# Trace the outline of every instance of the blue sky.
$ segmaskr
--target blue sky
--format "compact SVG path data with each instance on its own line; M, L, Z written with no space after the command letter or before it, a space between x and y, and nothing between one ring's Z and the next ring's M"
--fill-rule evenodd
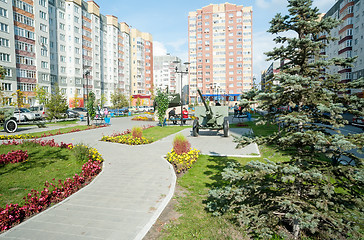
M158 0L154 1L148 0L140 0L136 1L124 0L94 0L100 7L100 12L105 15L113 15L119 18L119 22L125 22L134 28L144 32L148 32L153 35L154 47L154 55L162 55L167 53L182 58L183 61L187 61L188 53L188 30L187 21L189 12L194 11L210 4L219 4L227 2L234 4L253 7L253 70L258 82L260 79L260 72L268 67L270 63L265 61L266 57L263 53L271 50L274 46L272 40L273 36L266 32L269 27L269 21L273 18L276 13L286 14L287 0L242 0L238 1L234 0L226 1L202 0L186 0L182 1L170 0ZM334 0L314 0L313 5L318 7L322 13L327 12L336 1Z

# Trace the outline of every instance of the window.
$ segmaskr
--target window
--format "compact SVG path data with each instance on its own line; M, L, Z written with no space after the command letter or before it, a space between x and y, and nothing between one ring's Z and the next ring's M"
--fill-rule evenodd
M34 59L30 57L22 56L18 55L17 57L16 55L16 63L20 64L29 65L34 65Z
M12 84L10 83L2 83L2 89L5 91L12 91Z
M7 32L8 33L9 32L9 28L7 24L1 23L0 24L0 31Z
M0 53L0 61L6 62L10 62L10 54L2 53Z
M60 22L59 27L60 29L65 30L65 24L61 23Z
M26 78L35 78L36 76L36 75L35 71L22 69L17 69L17 77Z
M60 34L60 40L65 41L65 35L64 34Z
M39 11L39 17L45 20L47 20L47 14L45 12L41 11Z
M0 16L8 18L6 17L8 17L8 13L6 9L0 7Z
M65 14L63 12L59 12L59 18L64 19L65 19Z
M39 0L39 5L44 6L42 7L46 7L46 0Z
M62 55L60 57L60 61L62 62L66 62L66 57Z
M23 23L29 26L34 26L34 20L24 15L14 12L14 20L18 22Z
M1 38L0 36L0 46L5 47L9 47L9 40L4 38Z
M78 23L79 21L79 17L75 16L74 18L74 22Z
M48 62L44 61L41 61L41 68L46 69L48 69Z
M49 44L48 43L48 39L46 37L40 36L40 42L45 45Z
M33 6L20 0L14 0L13 3L14 6L20 9L30 13L33 13Z
M41 55L46 57L47 55L48 57L48 50L45 48L41 48Z
M40 30L44 32L47 32L47 25L41 23L40 26Z

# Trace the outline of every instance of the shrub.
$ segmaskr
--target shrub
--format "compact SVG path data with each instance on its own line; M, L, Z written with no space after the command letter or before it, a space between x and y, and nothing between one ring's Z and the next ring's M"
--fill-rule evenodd
M133 138L142 138L143 132L142 128L138 126L134 126L132 129L131 135L132 133Z
M191 146L190 144L184 135L180 134L179 134L177 135L176 135L173 141L173 150L175 153L181 155L179 154L188 153L190 150Z

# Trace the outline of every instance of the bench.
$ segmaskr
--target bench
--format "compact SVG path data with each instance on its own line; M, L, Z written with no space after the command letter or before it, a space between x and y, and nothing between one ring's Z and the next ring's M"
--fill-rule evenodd
M236 120L237 118L239 122L243 119L249 117L247 115L243 114L239 114L235 115L234 113L232 120L232 123L236 117Z
M164 125L167 121L169 122L173 122L174 125L178 125L176 124L180 123L181 119L179 115L176 115L176 117L173 117L166 119ZM183 118L183 120L187 121L192 120L194 120L190 117L186 118Z

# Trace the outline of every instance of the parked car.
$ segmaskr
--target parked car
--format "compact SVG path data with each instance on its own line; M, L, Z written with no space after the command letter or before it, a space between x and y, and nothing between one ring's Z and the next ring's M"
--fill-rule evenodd
M17 120L18 121L23 122L30 121L34 121L41 120L42 118L40 114L38 113L31 112L29 109L25 108L16 108L14 112L14 116Z
M353 116L352 126L353 125L361 127L364 127L364 117L360 116Z
M71 109L67 109L69 110L66 110L66 114L68 118L76 118L80 117L80 113Z
M87 114L87 109L82 107L76 107L78 108L73 108L72 110L79 113L81 115L86 116Z
M33 106L29 108L30 111L36 113L41 114L39 115L43 118L41 119L45 119L47 117L46 112L46 108L42 105L38 105L40 106Z

